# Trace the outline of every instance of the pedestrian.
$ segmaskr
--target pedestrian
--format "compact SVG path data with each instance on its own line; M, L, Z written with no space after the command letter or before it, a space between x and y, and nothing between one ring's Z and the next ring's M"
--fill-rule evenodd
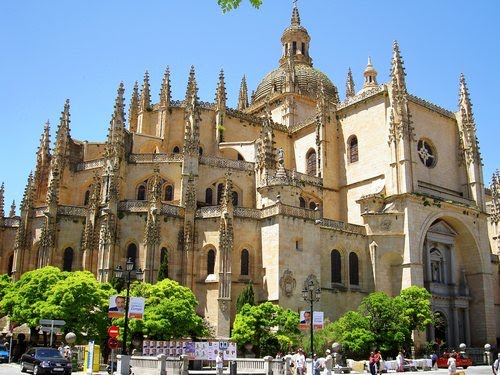
M375 359L376 370L378 374L381 374L382 372L383 359L379 350L376 350L374 355Z
M454 353L452 353L448 359L447 364L448 366L448 370L450 374L455 373L456 371L456 354Z
M397 370L395 371L400 372L404 372L404 358L402 352L400 351L397 356L396 358Z
M438 357L436 353L437 352L433 352L431 356L432 366L432 368L433 370L437 370L437 361Z
M333 358L329 349L327 349L325 353L326 355L324 363L324 366L326 370L326 375L331 375L331 373L333 365Z
M500 367L500 353L498 353L498 357L494 362L492 366L493 374L496 375L500 375L499 373Z
M313 357L313 365L314 375L320 375L321 373L322 362L319 360L316 354L314 354Z
M223 373L223 352L221 351L219 351L217 356L216 359L216 365L217 375L222 375Z
M296 374L299 375L303 375L305 374L306 364L305 357L304 353L302 349L299 349L295 361Z
M371 375L375 375L376 373L376 363L375 354L373 351L370 353L369 362L369 368Z

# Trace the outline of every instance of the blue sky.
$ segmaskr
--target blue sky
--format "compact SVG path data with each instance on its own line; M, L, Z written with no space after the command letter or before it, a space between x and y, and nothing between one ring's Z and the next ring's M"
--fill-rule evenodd
M27 0L0 2L0 130L0 182L5 182L5 209L7 214L14 198L19 208L28 175L35 165L36 153L45 121L50 120L52 143L66 97L71 101L71 135L76 140L105 141L119 82L124 81L127 105L135 81L142 83L145 70L149 70L153 101L157 102L160 85L166 65L170 67L173 99L184 99L190 65L195 65L200 100L213 102L220 68L224 69L229 106L235 107L242 75L246 74L249 91L254 90L264 75L277 66L281 51L280 37L285 27L290 24L292 0L266 0L258 11L244 1L241 7L226 14L222 13L215 0L159 0L143 1L133 0L43 1ZM484 183L489 185L493 171L500 167L498 127L498 100L494 92L500 88L500 26L500 1L428 0L411 1L383 0L298 0L301 22L308 30L311 37L310 51L315 67L325 72L337 86L343 100L348 67L352 69L357 90L362 86L362 75L369 55L378 73L378 83L388 82L393 40L398 40L406 69L408 90L413 94L449 110L457 111L460 72L465 74L472 102L484 166Z

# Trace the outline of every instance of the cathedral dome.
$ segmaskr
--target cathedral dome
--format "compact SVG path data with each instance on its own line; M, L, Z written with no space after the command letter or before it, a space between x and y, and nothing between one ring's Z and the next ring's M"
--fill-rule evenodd
M316 99L321 90L322 85L325 95L335 101L337 97L337 89L330 79L324 73L308 65L302 64L298 64L294 66L296 92L303 95ZM285 92L285 84L287 73L286 67L281 66L266 75L259 84L252 98L254 103L274 94L277 93Z
M338 93L337 89L330 79L323 73L312 66L312 59L309 54L310 37L305 27L300 24L300 16L295 3L291 20L291 24L284 30L281 38L282 48L282 54L279 61L280 66L266 75L262 80L258 86L252 97L252 104L256 103L276 94L293 92L294 93L316 99L323 90L325 96L333 101L338 101Z

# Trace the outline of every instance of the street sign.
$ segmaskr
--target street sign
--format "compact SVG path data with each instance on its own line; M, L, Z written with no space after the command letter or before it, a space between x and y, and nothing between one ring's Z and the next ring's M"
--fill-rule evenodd
M108 348L112 350L114 350L118 348L118 341L117 339L112 337L108 341Z
M228 350L226 349L230 346L229 345L228 341L219 341L219 350Z
M55 320L45 319L41 319L39 323L41 324L39 325L47 325L60 326L65 325L66 322L63 320Z
M108 335L112 338L116 338L119 334L119 327L113 325L108 328Z
M58 327L41 327L41 330L44 332L48 332L55 333L57 334L61 332L61 329Z

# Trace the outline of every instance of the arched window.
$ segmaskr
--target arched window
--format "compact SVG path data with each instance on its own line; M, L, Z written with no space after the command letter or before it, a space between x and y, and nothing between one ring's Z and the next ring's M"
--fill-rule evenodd
M132 243L128 246L127 251L127 262L129 258L133 263L134 265L133 269L136 269L137 253L137 246L133 243Z
M237 159L237 160L242 161L244 161L245 160L241 154L239 153L238 152Z
M88 189L85 193L84 198L84 206L87 206L89 204L90 196L90 192Z
M176 154L178 154L180 151L179 147L177 146L176 145L173 149L173 153Z
M199 156L202 156L203 154L203 148L201 147L199 147Z
M67 248L64 250L63 259L63 271L72 271L73 257L74 253L72 248Z
M158 279L161 280L167 278L169 278L169 270L168 253L168 249L164 247L162 247L160 253L160 267L158 273Z
M348 143L348 147L349 161L351 163L357 162L359 160L358 147L358 141L356 136L352 136L349 141Z
M313 209L312 210L316 209L316 203L311 201L309 204L309 209Z
M172 201L173 199L173 194L174 190L172 185L167 185L165 188L165 201Z
M349 281L351 285L359 285L359 270L358 257L356 253L352 252L349 255Z
M217 204L219 205L221 203L224 187L224 186L221 182L217 187Z
M339 251L337 250L332 250L331 255L331 282L334 283L341 283L342 281L341 266L341 255Z
M211 249L211 250L208 251L207 256L207 274L214 274L215 268L215 251Z
M205 203L211 205L213 204L213 192L211 188L207 188L205 192Z
M306 206L306 202L304 198L303 197L299 197L299 205L301 208L305 208Z
M14 256L13 254L9 256L8 261L8 265L7 272L8 276L11 276L13 272L13 262Z
M306 155L306 174L312 176L316 176L316 154L315 150L310 150Z
M232 203L234 207L238 206L238 193L234 191L232 193Z
M249 274L249 253L247 249L243 249L241 252L241 269L240 274L243 276L248 276Z
M137 200L141 200L141 201L146 199L146 186L141 184L138 188L137 193Z

